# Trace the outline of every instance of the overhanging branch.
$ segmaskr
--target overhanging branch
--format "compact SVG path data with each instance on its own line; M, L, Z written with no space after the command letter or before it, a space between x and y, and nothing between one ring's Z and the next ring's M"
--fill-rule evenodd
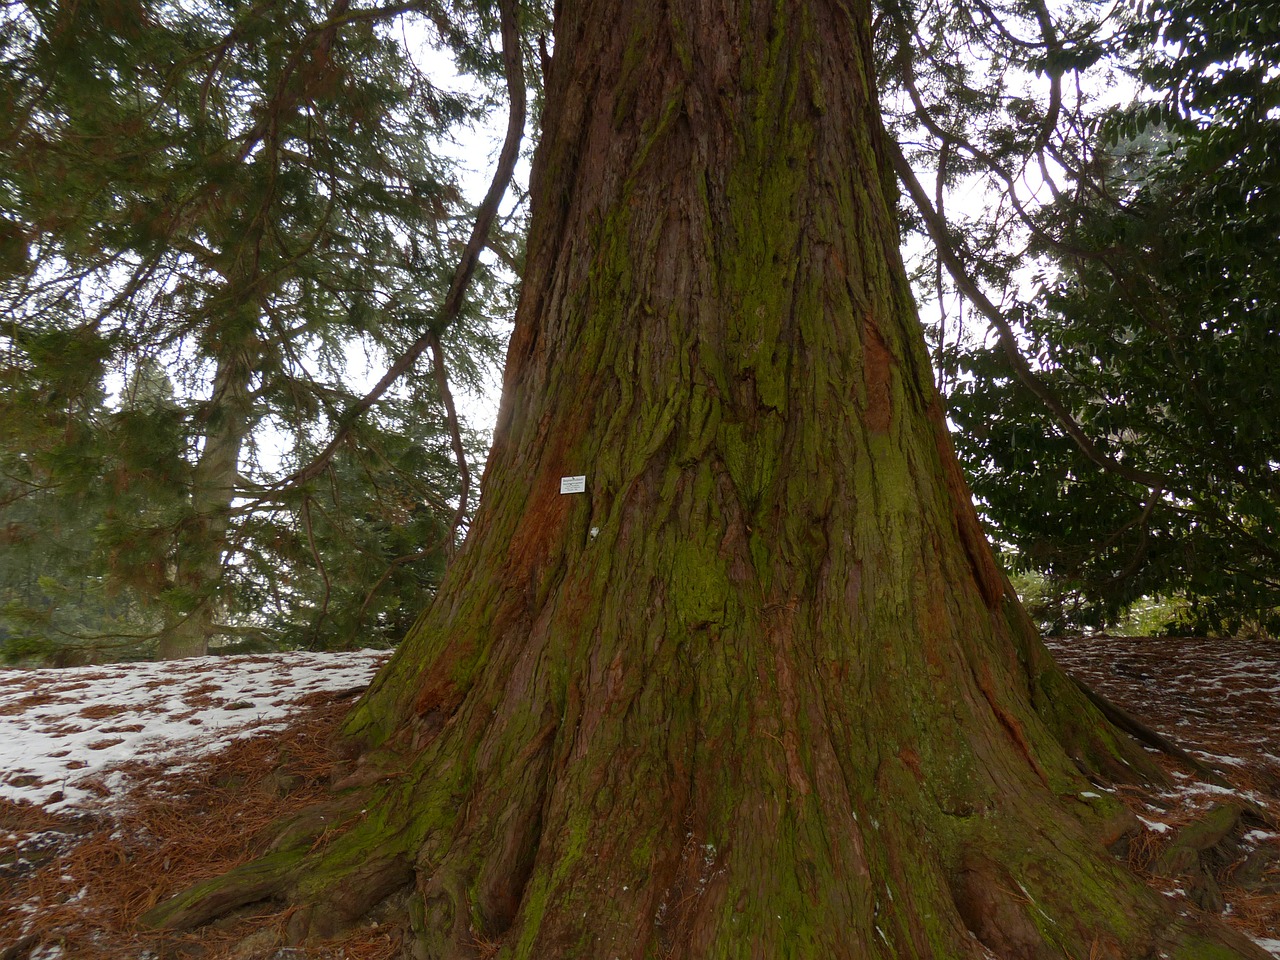
M453 517L445 545L446 556L452 559L456 546L456 535L469 508L470 475L461 434L460 425L452 395L449 387L443 349L438 339L432 331L429 335L429 344L432 356L432 369L445 411L450 440L459 470L460 482L459 502Z
M1087 435L1052 389L1034 372L1022 354L1013 331L1001 310L986 295L970 275L949 237L945 222L907 161L896 141L887 137L889 151L896 173L916 206L937 249L937 254L960 291L987 319L995 330L1002 348L1018 380L1044 404L1086 457L1097 466L1124 479L1153 489L1177 489L1179 485L1154 473L1123 464L1099 448Z
M415 342L396 360L372 389L343 412L333 436L324 449L308 464L285 479L283 485L291 488L308 482L323 472L353 428L356 421L376 403L394 383L412 368L442 332L457 319L465 302L466 293L488 239L496 214L514 173L524 129L526 91L517 17L517 0L499 0L504 63L510 108L506 134L491 184L477 212L469 240L463 252L444 301L437 315ZM463 464L464 482L463 508L465 512L466 468ZM449 414L455 422L450 428L456 431L456 414Z

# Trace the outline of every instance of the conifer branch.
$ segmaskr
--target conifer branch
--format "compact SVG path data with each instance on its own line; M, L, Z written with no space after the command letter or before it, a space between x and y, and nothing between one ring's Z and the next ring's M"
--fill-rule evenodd
M368 591L356 616L355 621L357 625L361 623L370 605L378 592L398 567L427 558L436 549L437 544L433 543L429 546L410 554L397 557L389 562L380 578Z
M309 545L318 572L322 578L324 589L320 610L313 627L313 639L318 642L319 636L320 624L327 615L332 592L331 581L322 557L318 549L314 535L309 506L311 498L307 495L303 500L300 511Z
M311 462L285 479L282 486L290 488L305 484L322 473L361 416L374 406L393 384L412 368L433 343L438 344L438 334L449 327L461 313L468 287L487 243L490 230L514 173L525 125L526 90L519 36L516 0L499 0L504 62L510 107L507 131L491 184L477 212L471 234L440 310L425 332L396 360L373 388L343 412L330 442ZM458 439L454 446L463 478L463 497L455 521L455 529L465 511L469 475L464 464L465 458ZM458 435L456 417L446 385L442 395L454 437Z
M460 484L459 501L445 543L446 557L451 559L456 549L456 536L469 507L470 475L455 406L449 386L442 347L438 338L432 330L428 333L433 365L433 373L446 413L446 420L449 430L451 443L459 470Z

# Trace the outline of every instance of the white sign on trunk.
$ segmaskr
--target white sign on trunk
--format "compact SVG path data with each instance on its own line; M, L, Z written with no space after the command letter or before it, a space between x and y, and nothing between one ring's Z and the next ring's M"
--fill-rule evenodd
M584 474L583 476L572 476L562 477L560 483L560 494L582 493L585 492L585 484L586 478Z

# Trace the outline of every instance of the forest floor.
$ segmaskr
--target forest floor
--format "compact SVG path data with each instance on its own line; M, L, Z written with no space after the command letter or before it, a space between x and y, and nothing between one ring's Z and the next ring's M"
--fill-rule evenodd
M330 746L335 727L386 654L363 650L354 654L256 656L50 671L0 670L0 960L161 960L183 956L230 960L384 960L399 949L394 937L373 927L335 943L300 949L278 946L288 914L246 915L188 936L157 937L136 924L147 907L203 878L220 874L247 858L272 824L324 796L336 758ZM1051 645L1069 673L1190 752L1201 768L1160 755L1170 786L1123 796L1143 825L1122 853L1156 887L1191 911L1211 910L1280 956L1280 644L1259 641L1090 637L1055 641Z

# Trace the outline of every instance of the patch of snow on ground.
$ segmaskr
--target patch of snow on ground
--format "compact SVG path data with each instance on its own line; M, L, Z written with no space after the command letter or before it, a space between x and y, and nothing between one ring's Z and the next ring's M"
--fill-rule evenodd
M62 669L0 670L0 798L41 805L50 811L102 803L99 792L84 788L85 782L106 776L114 767L142 756L152 759L197 756L216 751L234 739L284 728L298 699L319 692L338 692L366 686L387 655L385 651L366 650L338 655L302 652L266 655L196 658L160 663L142 663Z
M1246 833L1242 836L1242 840L1247 843L1256 844L1280 837L1280 834L1260 829L1254 829Z

